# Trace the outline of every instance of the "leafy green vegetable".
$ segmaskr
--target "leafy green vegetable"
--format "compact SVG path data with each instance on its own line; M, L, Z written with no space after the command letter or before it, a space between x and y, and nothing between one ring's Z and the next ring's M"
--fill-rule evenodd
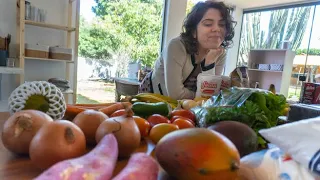
M286 106L286 98L282 95L277 95L267 92L263 91L259 91L252 89L232 89L229 91L221 94L217 97L215 102L211 102L213 106L207 104L206 107L205 124L212 124L219 121L229 120L233 121L237 121L246 124L254 130L258 134L258 130L269 128L276 126L278 121L278 117L281 116L282 112ZM264 146L266 143L263 138L259 135L258 141L260 145Z

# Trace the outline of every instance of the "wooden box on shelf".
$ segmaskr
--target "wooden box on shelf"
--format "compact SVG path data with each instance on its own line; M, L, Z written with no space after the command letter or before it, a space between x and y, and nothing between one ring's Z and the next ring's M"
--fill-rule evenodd
M71 61L72 59L72 49L70 48L54 47L50 47L49 50L49 58L54 59L67 60Z
M250 51L248 66L248 70L250 81L253 85L255 82L259 82L260 89L268 89L271 83L275 85L276 92L284 95L287 97L290 84L290 80L292 71L293 61L295 56L295 52L291 50L283 49L254 49ZM261 64L279 65L279 70L261 70L256 67Z
M25 56L29 57L42 58L49 58L49 46L37 44L30 44L26 43L25 46Z

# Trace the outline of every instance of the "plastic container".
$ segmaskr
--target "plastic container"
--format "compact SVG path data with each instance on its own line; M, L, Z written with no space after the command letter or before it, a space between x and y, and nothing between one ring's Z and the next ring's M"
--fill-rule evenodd
M25 1L25 19L27 20L31 20L31 3L29 1Z
M222 80L221 76L214 76L211 74L206 74L200 73L197 78L197 88L196 97L201 97L206 98L216 95L220 92L220 88L221 86Z
M72 49L68 48L56 47L50 47L49 50L49 58L52 59L69 60L71 61L72 60L72 56L73 52Z
M37 44L30 44L26 43L25 46L25 56L27 57L44 58L49 58L49 46Z
M258 64L258 69L261 70L270 70L270 65L268 64Z
M228 76L221 76L222 80L220 89L223 90L223 89L227 89L231 87L231 78Z
M283 65L281 64L270 64L270 70L275 71L283 71Z

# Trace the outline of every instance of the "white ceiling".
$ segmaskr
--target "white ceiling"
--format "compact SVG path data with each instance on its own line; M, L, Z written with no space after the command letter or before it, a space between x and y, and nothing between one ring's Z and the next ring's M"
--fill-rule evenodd
M250 9L262 7L273 7L278 6L284 4L294 4L304 2L315 2L320 0L225 0L227 3L235 5L237 7L244 9Z

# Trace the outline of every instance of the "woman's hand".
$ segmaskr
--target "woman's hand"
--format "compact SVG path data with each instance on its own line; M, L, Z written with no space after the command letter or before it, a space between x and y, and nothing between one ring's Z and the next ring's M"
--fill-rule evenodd
M215 63L218 59L225 51L225 49L221 47L220 47L216 49L210 49L207 54L205 58L205 66L211 65L211 64Z

